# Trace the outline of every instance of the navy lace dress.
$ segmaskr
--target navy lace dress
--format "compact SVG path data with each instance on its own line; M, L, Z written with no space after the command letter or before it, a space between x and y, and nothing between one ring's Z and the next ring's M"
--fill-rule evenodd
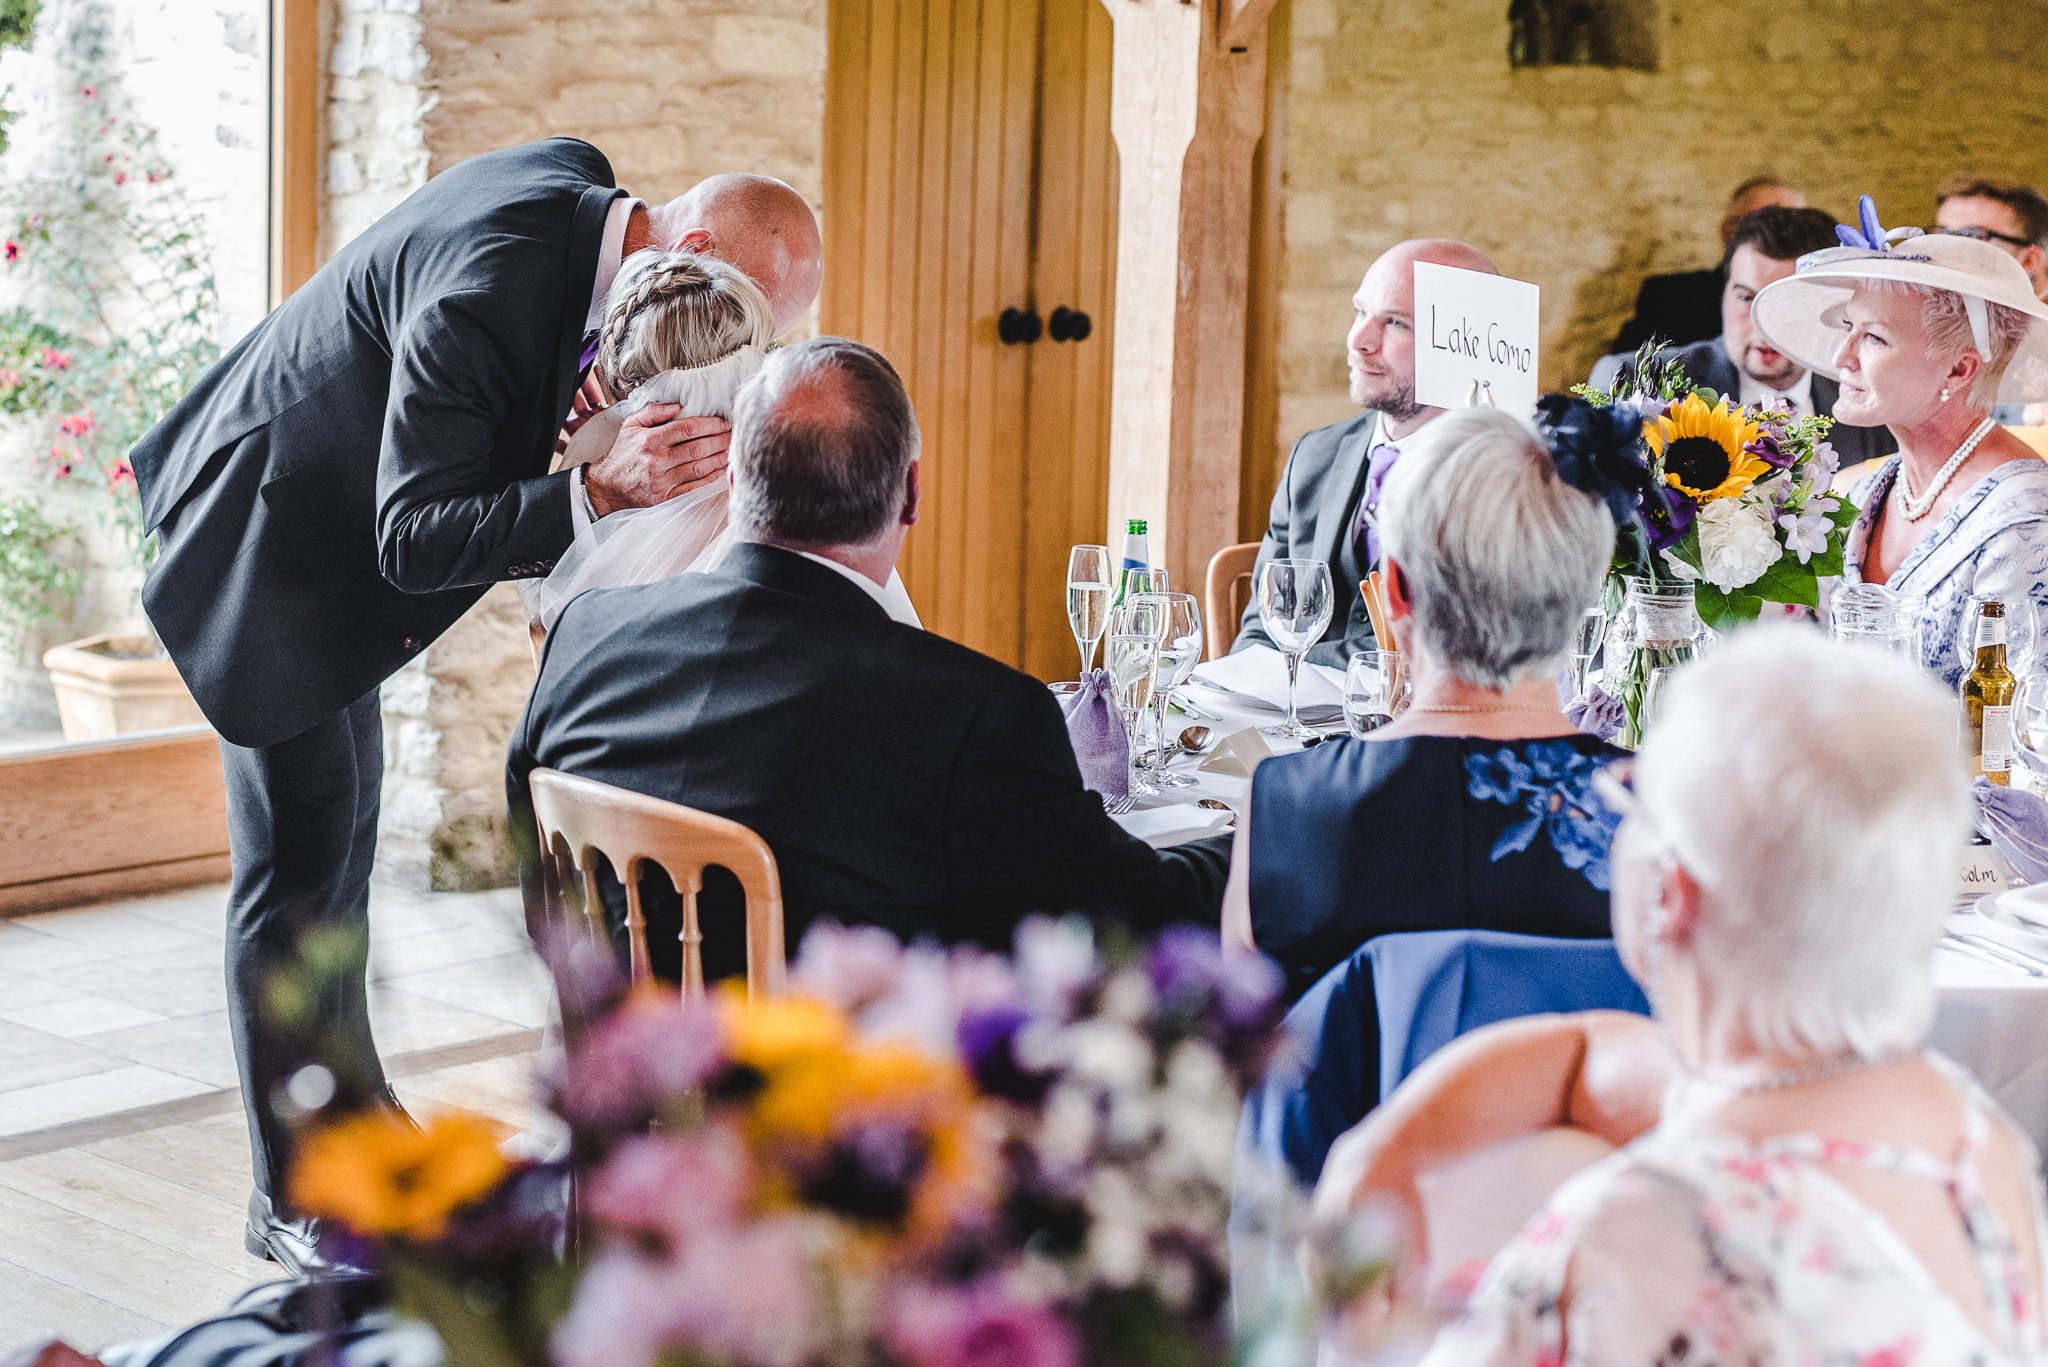
M1507 741L1444 737L1336 741L1262 763L1255 772L1250 807L1249 898L1254 941L1283 968L1292 1000L1375 935L1411 930L1482 929L1543 936L1593 938L1610 936L1608 853L1617 819L1590 790L1591 774L1626 753L1590 736Z

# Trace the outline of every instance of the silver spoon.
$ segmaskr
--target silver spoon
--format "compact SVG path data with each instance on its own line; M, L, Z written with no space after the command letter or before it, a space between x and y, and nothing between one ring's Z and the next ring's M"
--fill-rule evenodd
M1176 739L1176 743L1179 748L1191 752L1199 752L1207 743L1211 735L1210 727L1202 725L1191 725L1183 730Z

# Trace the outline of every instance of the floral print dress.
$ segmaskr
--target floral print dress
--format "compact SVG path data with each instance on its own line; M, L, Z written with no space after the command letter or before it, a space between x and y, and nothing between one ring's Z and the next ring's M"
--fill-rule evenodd
M1669 1122L1567 1183L1489 1266L1463 1316L1440 1335L1424 1367L1476 1364L1613 1364L1618 1367L1983 1367L2048 1361L2041 1322L2043 1286L2028 1274L2018 1243L1985 1193L1981 1161L1995 1105L1963 1070L1932 1054L1964 1102L1964 1134L1953 1159L1902 1146L1852 1143L1803 1134L1755 1140ZM1829 1176L1828 1168L1858 1167L1924 1179L1946 1189L1974 1253L1994 1331L1992 1339L1943 1291L1889 1223ZM2048 1249L2048 1222L2034 1184L2034 1247ZM1560 1308L1568 1275L1573 1295L1568 1313Z
M1970 598L1997 598L2011 606L2025 601L2042 630L2048 630L2048 549L2048 462L2032 457L2009 462L1987 473L1964 493L1886 581L1886 588L1921 599L1925 606L1922 648L1924 666L1952 686L1965 670L1956 639ZM1845 554L1847 582L1864 582L1862 572L1876 516L1898 477L1900 461L1895 455L1855 488L1851 498L1862 511L1851 528Z

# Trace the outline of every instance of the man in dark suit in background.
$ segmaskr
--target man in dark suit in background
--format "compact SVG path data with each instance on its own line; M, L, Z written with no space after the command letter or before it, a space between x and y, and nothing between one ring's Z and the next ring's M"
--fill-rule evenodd
M1788 405L1799 415L1831 416L1840 389L1836 382L1798 365L1764 341L1751 320L1751 300L1767 285L1794 273L1799 256L1839 245L1834 218L1822 211L1808 208L1766 207L1746 216L1734 229L1721 271L1725 281L1721 306L1722 327L1719 336L1659 353L1675 359L1692 381L1744 405ZM1835 424L1828 436L1844 468L1893 453L1897 448L1888 429ZM1612 381L1596 370L1592 384L1607 389Z
M728 436L723 422L676 419L675 406L653 406L627 424L612 451L585 469L548 474L554 441L591 357L589 344L622 257L644 247L707 249L755 277L786 324L810 305L821 271L816 223L794 190L759 177L719 177L662 206L626 198L597 149L569 138L480 155L438 176L360 235L228 353L132 452L145 525L162 547L143 590L146 611L201 707L221 735L233 861L227 944L230 1016L257 1177L246 1243L296 1274L319 1265L315 1230L279 1203L289 1139L276 1104L289 1078L316 1055L331 1068L343 1107L391 1102L372 1039L366 1002L367 908L383 764L377 686L448 627L497 580L546 574L581 520L660 501L720 472ZM289 1017L271 1006L314 930L330 973Z
M1609 345L1608 352L1631 354L1652 338L1679 346L1714 336L1719 328L1719 310L1724 281L1723 271L1716 269L1647 276L1640 288L1633 314ZM1719 226L1725 254L1736 224L1749 213L1766 206L1805 207L1807 201L1801 192L1773 175L1752 177L1733 191Z
M507 790L516 834L533 834L527 779L536 766L554 768L711 812L749 826L777 859L791 949L814 918L880 926L901 936L1005 944L1023 914L1082 910L1145 925L1217 918L1228 859L1227 837L1158 852L1120 830L1082 781L1060 711L1044 684L959 644L890 619L881 594L919 508L918 426L900 379L878 352L846 339L820 338L774 353L734 408L730 517L738 542L718 571L581 594L561 612L508 758ZM702 903L706 978L741 972L744 962L737 898L708 885ZM672 976L679 961L675 903L647 909L656 973ZM528 864L529 906L536 903L536 871Z
M1369 522L1385 480L1402 450L1400 444L1444 411L1415 402L1414 267L1420 261L1497 275L1495 264L1476 248L1450 239L1418 239L1398 244L1371 264L1353 298L1346 350L1350 399L1365 411L1355 418L1304 434L1290 453L1271 504L1268 525L1253 570L1253 588L1232 650L1272 645L1258 615L1257 584L1265 566L1276 558L1312 559L1330 565L1335 600L1330 625L1305 658L1343 669L1351 652L1375 643L1359 586L1379 560L1378 537Z

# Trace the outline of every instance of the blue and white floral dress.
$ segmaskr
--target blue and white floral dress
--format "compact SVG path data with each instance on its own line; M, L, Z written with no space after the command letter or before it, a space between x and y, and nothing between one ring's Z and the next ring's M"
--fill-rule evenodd
M1610 935L1608 851L1618 819L1591 791L1592 773L1625 753L1593 737L1577 736L1509 740L1419 736L1387 740L1339 740L1259 764L1252 784L1248 889L1254 940L1285 971L1291 999L1375 936L1398 931L1476 929L1544 936L1595 938Z
M2025 601L2043 631L2048 626L2048 523L2048 462L2030 457L2002 464L1971 485L1885 582L1891 590L1921 599L1925 606L1922 648L1925 667L1953 686L1965 670L1957 639L1970 598L1996 598L2006 603L2010 615L2014 604ZM1891 492L1901 463L1895 455L1857 486L1850 497L1862 511L1852 527L1846 549L1846 580L1859 583L1877 512Z

